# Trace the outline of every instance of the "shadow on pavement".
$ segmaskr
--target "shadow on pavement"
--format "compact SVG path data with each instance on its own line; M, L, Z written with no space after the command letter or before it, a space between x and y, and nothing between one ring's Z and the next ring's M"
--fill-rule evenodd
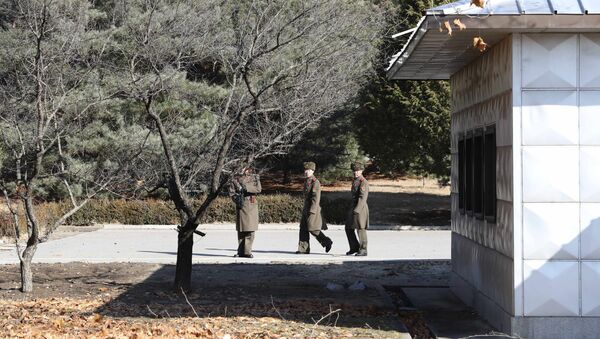
M296 255L295 251L292 250L288 251L270 250L259 250L253 249L252 252L255 253L263 253L284 254L291 254ZM208 247L203 249L208 250L225 251L229 251L236 254L237 250L238 249L228 248L214 248ZM311 252L310 254L312 255L327 256L331 256L334 254L322 253L315 253ZM205 254L198 253L193 254L196 255L203 255Z
M213 254L199 253L193 253L193 256L212 257L218 257L229 258L232 256L228 255ZM166 254L176 256L177 254L176 252L166 251L139 251L137 252L144 253L149 253Z

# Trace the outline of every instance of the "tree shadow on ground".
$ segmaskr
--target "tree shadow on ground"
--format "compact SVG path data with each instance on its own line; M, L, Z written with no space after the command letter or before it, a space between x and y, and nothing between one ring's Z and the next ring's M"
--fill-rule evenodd
M171 289L176 267L172 265L161 266L145 279L125 289L122 293L99 308L96 312L109 317L144 317L155 318L192 317L206 318L218 316L227 317L270 317L312 324L346 327L369 327L383 330L396 331L401 329L397 313L378 287L385 285L424 285L447 286L450 267L449 260L414 261L404 260L379 262L346 262L334 264L194 264L192 292L176 293ZM366 284L366 289L354 290L348 287L360 280ZM330 284L330 289L325 287Z

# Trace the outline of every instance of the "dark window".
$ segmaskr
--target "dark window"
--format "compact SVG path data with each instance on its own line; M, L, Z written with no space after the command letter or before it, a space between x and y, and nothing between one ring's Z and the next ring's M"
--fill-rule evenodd
M473 182L472 186L473 192L473 212L477 218L483 218L483 183L484 185L483 176L483 168L484 164L483 161L484 157L483 152L483 129L479 129L475 131L473 138L473 157L472 155L473 163Z
M484 218L490 222L495 222L496 214L496 145L495 126L472 130L460 135L458 143L458 174L459 208L460 212L475 216L480 219Z
M472 132L468 131L466 136L465 143L465 192L465 209L470 215L473 211L472 191L473 173L473 165L472 167L473 159L473 151Z
M465 210L465 165L466 161L465 154L465 138L462 132L459 137L458 146L458 178L459 202L459 208L460 212L464 214Z
M496 140L495 127L491 126L486 128L485 132L484 147L484 190L484 213L487 220L491 222L495 222L496 216Z

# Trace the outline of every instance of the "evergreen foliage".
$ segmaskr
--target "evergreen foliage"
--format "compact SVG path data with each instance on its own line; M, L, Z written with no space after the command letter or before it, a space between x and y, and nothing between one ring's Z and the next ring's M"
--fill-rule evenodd
M437 177L441 183L448 183L450 171L450 92L448 83L444 81L400 81L387 79L385 70L392 55L401 50L409 35L392 40L390 35L416 26L425 9L447 2L443 0L395 0L373 2L386 12L387 27L379 47L379 62L374 73L370 76L357 99L345 109L324 120L315 128L305 134L288 155L269 160L270 167L284 172L284 183L289 177L289 173L301 172L301 162L310 159L318 163L318 177L325 182L347 178L351 175L349 164L356 160L370 159L375 168L388 175L407 174Z
M381 171L388 173L403 173L435 176L442 182L447 182L450 174L450 95L448 82L442 81L408 81L388 80L384 71L392 55L400 51L409 35L393 40L390 35L416 26L424 10L447 1L407 0L397 0L384 3L388 8L388 15L390 19L388 33L380 48L380 63L379 72L372 77L358 100L359 108L354 115L355 133L361 148Z

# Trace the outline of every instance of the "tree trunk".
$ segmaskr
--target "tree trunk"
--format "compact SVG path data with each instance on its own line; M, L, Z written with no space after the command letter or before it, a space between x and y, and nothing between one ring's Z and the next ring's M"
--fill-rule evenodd
M174 285L174 289L177 291L189 291L191 288L192 260L193 250L193 234L188 233L193 232L194 228L193 221L188 221L178 234L178 245L177 252L176 271Z
M33 292L33 274L31 265L34 253L37 246L32 247L28 246L25 250L23 254L22 260L20 261L21 275L21 291L25 293L29 293Z

